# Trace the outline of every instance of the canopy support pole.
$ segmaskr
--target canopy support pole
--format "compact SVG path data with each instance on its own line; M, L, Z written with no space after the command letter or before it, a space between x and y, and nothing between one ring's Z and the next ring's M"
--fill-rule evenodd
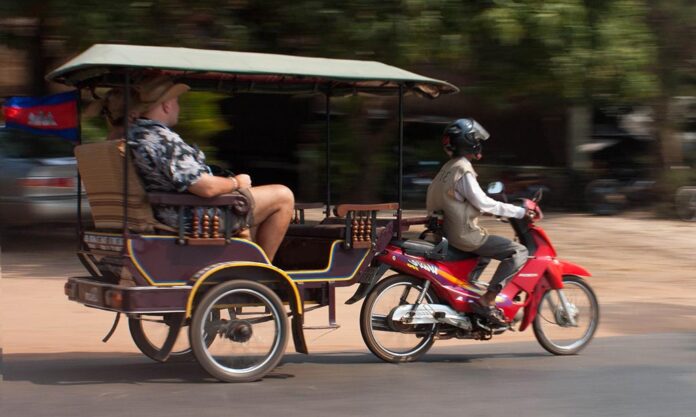
M82 208L82 191L81 176L76 162L77 180L76 188L77 196L77 228L78 250L82 250L84 245L83 238ZM77 88L77 93L76 105L77 113L77 146L82 144L81 115L82 111L81 106L81 89Z
M329 88L325 94L326 102L325 100L326 123L326 142L325 146L326 158L326 201L325 218L330 217L331 199L331 168L330 164L331 158L331 152L330 141L331 137L330 120L330 103L331 89Z
M130 157L129 141L130 135L130 121L128 116L130 103L130 72L126 69L125 80L125 89L123 94L124 98L124 134L125 140L124 149L125 149L123 173L123 223L124 251L126 246L125 241L128 237L128 202L129 198L128 181L128 172Z
M398 223L397 232L397 239L401 239L401 223L402 217L403 195L403 167L404 163L403 158L403 147L404 125L403 115L404 111L403 103L404 93L403 85L399 83L398 110L398 130L399 140L398 153L399 151L398 196L397 223Z

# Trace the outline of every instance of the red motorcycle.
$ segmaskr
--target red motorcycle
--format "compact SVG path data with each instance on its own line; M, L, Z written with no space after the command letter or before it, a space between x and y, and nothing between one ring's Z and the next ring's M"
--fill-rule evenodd
M537 213L533 219L508 219L518 239L529 250L529 258L526 264L510 281L496 299L497 307L501 309L507 321L505 326L495 325L474 313L472 305L485 291L485 286L476 280L489 260L472 253L460 251L448 245L446 238L423 240L428 235L438 235L437 219L431 218L427 231L421 235L421 239L393 240L377 258L384 270L391 268L399 273L378 282L368 295L361 309L360 322L363 339L370 350L378 357L388 362L412 362L428 351L436 340L452 338L486 340L515 328L522 332L531 324L538 342L548 351L557 355L574 355L588 345L597 329L599 318L599 306L594 292L582 277L590 277L590 273L582 267L559 259L548 235L536 223L544 217L538 203L541 197L540 193L531 200L519 200L524 207ZM488 192L502 193L502 183L493 183Z

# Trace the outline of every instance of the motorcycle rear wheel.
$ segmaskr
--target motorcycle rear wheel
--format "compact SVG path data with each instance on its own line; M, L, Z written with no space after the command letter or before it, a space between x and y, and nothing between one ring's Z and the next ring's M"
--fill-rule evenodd
M591 287L579 276L563 276L564 287L562 291L574 309L571 313L575 319L576 326L571 325L566 313L562 306L557 291L552 289L545 293L538 307L538 311L533 323L533 329L536 338L543 348L556 355L573 355L578 353L590 343L598 326L599 320L599 307L597 299Z
M435 341L436 325L432 324L410 325L389 320L390 313L397 307L401 305L415 303L424 286L423 280L405 275L395 275L381 281L370 293L363 304L360 315L360 326L363 339L369 350L382 360L390 363L411 362L416 360L430 349ZM427 290L422 303L434 304L437 298L432 290Z

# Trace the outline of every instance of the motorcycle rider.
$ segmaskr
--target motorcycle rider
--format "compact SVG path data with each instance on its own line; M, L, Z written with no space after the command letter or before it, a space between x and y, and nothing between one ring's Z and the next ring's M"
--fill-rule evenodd
M478 217L483 213L509 218L521 218L534 215L523 208L493 200L483 192L477 180L477 175L470 161L480 160L482 156L482 142L488 139L490 135L481 125L471 118L463 118L450 123L444 131L442 142L443 147L450 159L440 170L428 188L427 193L427 209L429 214L439 211L444 212L443 225L444 236L448 239L450 245L457 249L501 261L490 282L487 290L477 301L471 301L473 310L496 325L505 325L506 321L501 311L495 307L495 299L505 285L527 262L528 251L523 245L501 236L491 235L478 224Z

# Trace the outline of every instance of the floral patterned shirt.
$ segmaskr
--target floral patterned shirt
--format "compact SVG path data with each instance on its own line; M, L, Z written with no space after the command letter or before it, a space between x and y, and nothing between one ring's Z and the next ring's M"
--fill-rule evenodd
M205 173L211 173L205 162L205 156L202 151L185 143L180 136L158 121L140 118L136 120L130 129L130 136L128 143L132 152L134 163L144 183L146 191L161 192L184 192ZM161 205L153 207L155 216L160 222L172 227L178 227L178 211L176 207ZM189 220L191 213L186 213L185 217Z

